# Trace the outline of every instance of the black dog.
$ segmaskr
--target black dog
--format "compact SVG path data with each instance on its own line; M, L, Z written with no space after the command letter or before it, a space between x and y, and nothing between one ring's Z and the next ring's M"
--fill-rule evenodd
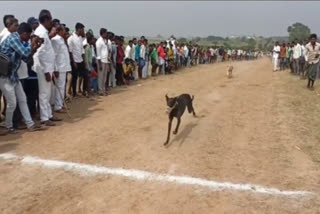
M173 134L177 134L180 124L182 115L184 114L186 107L188 108L188 112L193 114L196 118L196 114L194 110L192 102L193 102L194 96L191 97L189 94L183 94L177 97L170 98L166 95L167 108L168 108L167 112L169 116L168 132L167 139L164 145L167 145L170 139L170 135L172 123L173 118L176 117L177 119L177 124L176 128L173 133Z

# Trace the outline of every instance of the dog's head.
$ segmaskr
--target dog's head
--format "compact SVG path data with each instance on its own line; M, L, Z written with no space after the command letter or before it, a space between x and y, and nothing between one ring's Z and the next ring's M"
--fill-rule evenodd
M173 109L178 105L177 99L176 97L170 98L167 96L167 93L165 96L167 104L167 111L166 111L169 115Z
M231 65L228 66L228 71L232 71L233 70L233 66Z

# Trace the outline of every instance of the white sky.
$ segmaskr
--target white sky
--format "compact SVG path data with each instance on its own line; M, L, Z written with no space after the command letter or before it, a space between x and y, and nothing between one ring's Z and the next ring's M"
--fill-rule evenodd
M50 1L52 2L44 1L0 1L1 17L6 14L13 14L18 18L20 22L26 21L28 17L33 16L37 17L41 9L46 9L50 10L54 18L58 18L72 29L76 22L81 22L88 28L93 29L96 35L101 26L120 35L129 36L136 35L154 36L160 34L166 36L173 34L178 37L203 36L213 35L218 36L244 35L271 36L286 36L288 26L296 22L301 22L309 26L312 32L320 33L319 17L320 2L314 1L268 1L195 1L116 1ZM0 26L3 27L2 20Z

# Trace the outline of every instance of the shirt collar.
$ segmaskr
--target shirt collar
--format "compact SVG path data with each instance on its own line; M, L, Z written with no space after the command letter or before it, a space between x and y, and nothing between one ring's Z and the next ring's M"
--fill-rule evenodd
M53 38L60 39L60 40L63 39L59 34L55 34L57 35Z
M82 37L77 35L75 31L73 34L76 38L82 38Z
M48 33L48 30L41 24L40 23L39 27L41 30L47 33Z
M10 36L15 37L16 38L22 42L19 34L17 33L19 32L14 32L9 35Z

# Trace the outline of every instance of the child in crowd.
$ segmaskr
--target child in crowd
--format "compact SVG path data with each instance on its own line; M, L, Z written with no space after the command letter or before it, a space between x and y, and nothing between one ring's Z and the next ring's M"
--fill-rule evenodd
M98 76L97 69L97 65L95 62L93 63L92 64L93 69L91 70L90 79L91 90L95 93L98 93Z
M135 68L134 63L134 61L132 59L128 58L126 58L124 63L123 65L123 69L124 73L123 74L123 82L127 85L128 85L131 83L129 82L134 80L133 73Z

